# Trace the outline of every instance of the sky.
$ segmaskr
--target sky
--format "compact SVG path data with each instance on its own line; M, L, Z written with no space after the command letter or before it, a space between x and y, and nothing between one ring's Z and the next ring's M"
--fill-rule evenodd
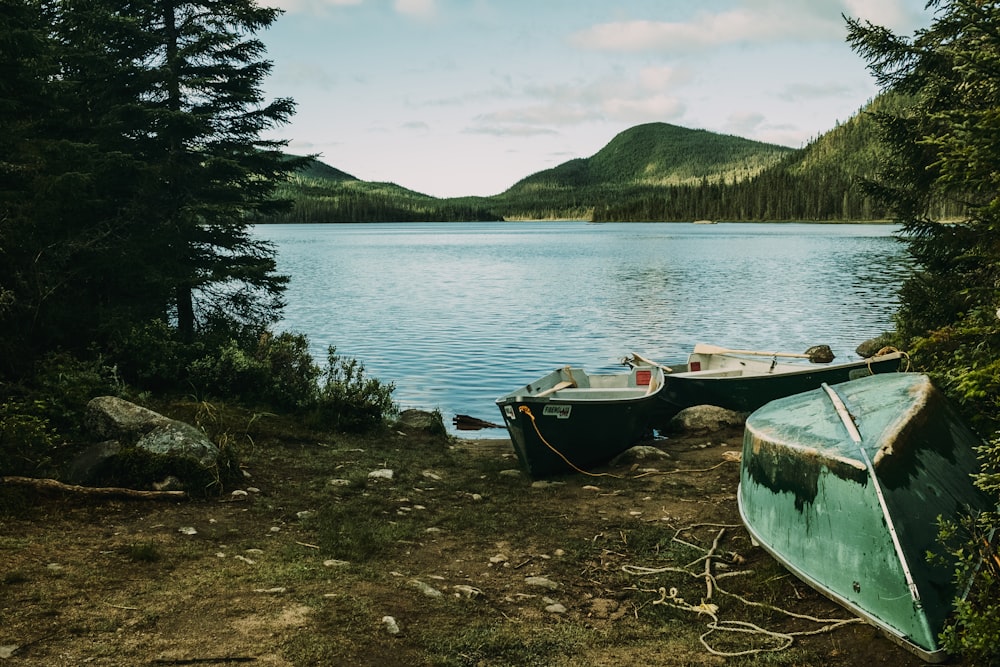
M860 18L907 36L931 23L925 0L262 0L286 12L260 35L274 68L263 86L267 98L292 97L297 104L295 117L266 136L290 140L288 152L311 155L362 180L391 182L436 197L499 194L524 177L573 159L592 156L625 129L649 122L663 122L798 148L856 114L878 92L864 61L847 45L844 15Z

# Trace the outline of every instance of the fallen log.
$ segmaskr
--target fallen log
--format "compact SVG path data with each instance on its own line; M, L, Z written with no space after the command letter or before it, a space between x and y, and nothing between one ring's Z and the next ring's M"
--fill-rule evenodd
M51 490L94 497L118 497L138 499L167 500L187 499L187 493L183 491L149 491L118 487L91 487L66 484L53 479L12 476L0 477L0 485L15 485L29 487L40 490Z

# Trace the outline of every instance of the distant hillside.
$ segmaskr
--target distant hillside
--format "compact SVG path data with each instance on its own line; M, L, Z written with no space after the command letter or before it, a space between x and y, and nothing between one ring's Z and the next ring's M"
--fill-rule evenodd
M897 96L887 95L878 98L845 122L840 123L802 149L790 151L778 161L752 177L738 182L713 183L649 188L633 191L627 199L609 200L595 208L593 219L601 221L692 220L702 218L737 221L776 220L835 221L882 220L890 214L864 190L861 181L874 178L886 157L879 139L879 129L872 115L884 107L905 105L906 101Z
M294 210L269 221L280 222L452 221L473 220L572 218L600 221L785 220L849 221L885 219L889 213L870 197L860 183L874 177L885 160L873 114L884 108L906 106L906 99L885 94L801 150L662 123L642 124L620 133L592 157L573 160L527 177L497 196L438 199L388 183L365 182L316 160L282 187L278 195L295 200Z
M347 173L316 160L312 161L277 189L276 197L291 200L295 203L290 211L273 215L263 222L276 223L387 222L497 220L501 217L489 209L482 199L474 198L450 199L443 200L412 191L395 184L362 181Z
M717 183L737 183L751 178L795 151L790 148L702 130L695 130L664 123L650 123L626 129L590 158L575 159L522 179L507 191L490 199L506 217L590 217L594 208L605 202L630 197L647 190L671 186Z
M505 195L527 190L551 188L583 188L646 185L652 186L694 184L702 182L738 182L756 175L795 149L702 130L695 130L664 123L649 123L628 129L616 136L603 148L590 158L575 159L551 169L534 174L518 182Z

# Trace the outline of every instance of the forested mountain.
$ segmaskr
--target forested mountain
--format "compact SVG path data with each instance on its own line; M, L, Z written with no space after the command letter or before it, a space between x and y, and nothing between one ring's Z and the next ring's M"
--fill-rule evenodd
M486 201L479 198L440 199L412 191L395 184L363 181L317 160L311 160L308 166L279 187L275 196L295 201L293 208L264 219L264 221L281 223L361 222L482 221L499 220L501 216L489 209Z
M278 195L296 201L294 209L268 220L273 222L432 221L575 218L599 221L784 220L881 220L889 214L866 193L861 182L873 178L884 156L873 114L904 107L907 101L896 95L882 95L853 116L799 150L660 122L640 125L620 133L592 157L575 159L526 177L500 195L439 200L389 183L367 183L317 161L280 189ZM956 215L958 211L940 210L941 218Z

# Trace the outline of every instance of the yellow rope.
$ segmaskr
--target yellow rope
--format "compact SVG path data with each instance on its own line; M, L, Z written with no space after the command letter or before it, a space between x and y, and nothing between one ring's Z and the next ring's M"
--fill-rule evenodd
M519 411L527 415L531 421L536 433L543 444L562 459L568 466L577 472L592 477L604 477L604 476L622 479L621 476L608 473L593 473L582 469L573 464L569 459L547 441L542 435L537 425L536 420L529 407L525 405L518 406Z
M870 373L874 374L871 368L871 360L882 355L897 352L901 353L906 362L906 367L900 372L909 372L911 365L909 354L892 346L886 346L875 352L877 353L868 359L868 368Z

